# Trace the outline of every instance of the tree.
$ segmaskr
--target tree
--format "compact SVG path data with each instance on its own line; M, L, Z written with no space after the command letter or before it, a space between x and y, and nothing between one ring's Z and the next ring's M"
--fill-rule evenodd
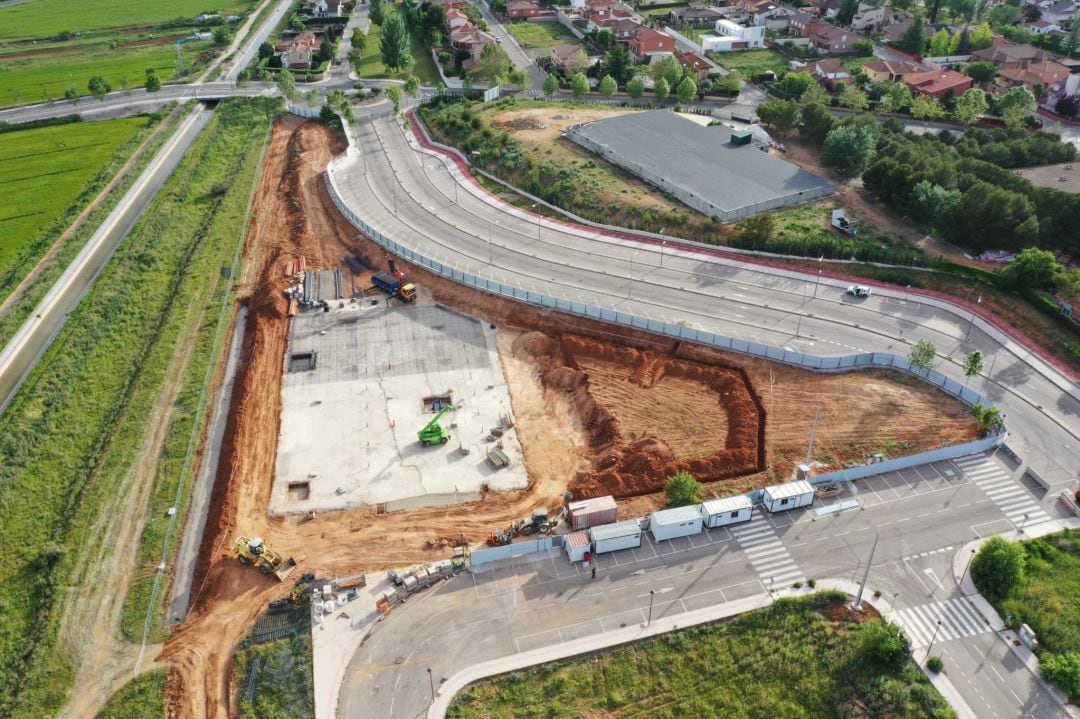
M882 619L873 619L859 625L859 657L868 663L881 668L890 668L897 667L908 658L908 648L906 640L898 627Z
M849 26L851 23L858 9L859 4L859 0L841 0L839 8L835 17L836 23L841 26Z
M676 94L680 102L685 103L691 101L697 93L697 85L693 78L688 75L683 77L676 87Z
M953 114L957 121L964 125L973 126L987 110L989 105L984 91L977 88L972 88L955 101Z
M921 225L928 227L942 227L952 222L955 211L961 200L962 196L959 190L947 189L928 180L920 180L912 189L908 203L910 216Z
M106 95L112 90L111 86L105 79L100 76L91 77L88 83L88 89L90 94L96 98L102 101L104 100Z
M619 44L613 47L606 53L603 65L605 73L613 78L618 85L625 85L634 77L634 68L632 59L627 49L624 45Z
M419 31L420 37L426 47L434 49L442 45L446 22L445 10L442 6L435 3L431 3L424 7L420 21L420 27Z
M861 39L863 40L857 40L855 44L856 55L859 57L871 57L874 53L874 43L870 40Z
M475 79L484 80L491 84L498 84L506 77L512 68L512 64L505 50L498 43L485 45L470 74Z
M661 79L666 80L669 88L676 86L683 76L684 69L673 56L668 55L654 61L649 68L649 74L657 84Z
M155 92L160 91L162 85L161 81L157 75L155 68L146 68L146 75L145 88L147 92Z
M609 74L604 75L599 84L598 89L601 96L608 97L613 96L617 90L617 85L615 79Z
M583 72L576 72L571 78L571 91L574 97L582 97L588 93L589 89L588 79Z
M80 95L75 85L71 84L65 91L64 94L64 98L72 101L77 105L79 100Z
M814 83L803 92L798 101L803 107L813 104L829 105L831 101L831 96L824 86L819 83Z
M627 92L630 98L635 99L639 99L643 96L645 88L643 78L635 75L627 82Z
M1001 272L1008 283L1014 287L1039 290L1054 288L1067 277L1068 271L1063 265L1059 263L1052 252L1035 247L1024 249L1018 253L1012 262Z
M944 0L925 0L925 4L929 9L929 23L933 24L937 22L937 17L941 7L944 3Z
M776 221L773 214L764 212L742 220L737 225L741 238L757 245L765 244L773 240L776 234Z
M773 130L779 137L784 137L799 124L801 117L801 109L798 102L791 100L772 100L757 107L758 118L762 123Z
M942 118L945 114L945 110L937 100L931 97L924 95L920 95L914 98L911 107L911 112L912 116L918 119L932 120Z
M826 107L821 104L812 104L802 108L800 127L800 134L815 143L822 144L834 127L835 119Z
M976 50L983 49L990 46L993 41L993 31L989 24L985 22L975 28L970 34L970 50Z
M317 57L318 61L321 63L329 62L333 57L333 49L332 45L328 39L324 37L320 44L320 48Z
M968 64L962 71L978 83L988 83L993 81L997 73L997 67L993 62L987 61L981 61Z
M383 0L370 0L368 10L368 17L371 23L378 25L383 25L386 11Z
M839 103L843 106L858 112L866 110L870 104L866 93L854 84L844 84L838 98Z
M412 61L408 31L400 14L392 10L386 10L383 15L382 32L380 43L380 52L384 66L392 73L408 67ZM496 45L489 45L484 48L485 53L489 49ZM481 62L484 57L481 53Z
M703 498L703 487L689 472L681 472L669 477L665 485L665 493L670 507L676 507L700 503Z
M529 72L522 70L512 70L508 76L508 81L516 87L520 91L529 91L532 87L532 78Z
M292 100L296 94L295 80L291 72L287 69L282 69L278 75L278 85L282 93L287 99Z
M212 32L212 38L215 45L222 46L228 44L230 38L227 26L216 26Z
M611 48L613 44L613 35L611 29L603 28L596 33L595 39L598 46L603 49Z
M421 83L420 82L419 78L414 75L410 74L406 79L404 86L404 90L407 95L414 98L418 96Z
M670 86L666 79L661 78L655 85L654 92L657 99L664 100L670 95Z
M922 55L925 48L923 17L921 13L917 12L912 15L911 25L907 28L898 41L897 44L901 49L916 55Z
M1073 697L1080 696L1080 652L1072 652L1056 653L1044 652L1040 657L1040 669L1044 678L1052 682L1069 695Z
M1037 5L1031 4L1027 4L1020 10L1025 22L1032 23L1036 22L1042 18L1042 11Z
M1000 97L997 103L998 112L1008 127L1013 128L1021 127L1027 122L1036 106L1036 99L1028 89L1022 86L1017 86L1010 89Z
M549 74L545 79L542 88L543 92L545 96L552 96L559 88L559 81L557 76L553 74Z
M727 75L717 78L712 81L712 90L717 93L721 93L729 95L735 95L739 93L744 85L744 81L740 73L736 70L732 70Z
M981 373L984 367L984 358L982 352L978 350L974 350L965 356L964 361L964 373L965 377L970 378Z
M401 110L401 104L403 96L401 88L396 86L389 86L384 91L387 98L392 102L394 113L399 114Z
M938 32L933 35L930 41L929 50L930 57L942 57L948 55L949 49L949 33L945 28L941 28Z
M971 575L976 585L985 598L994 603L1003 601L1016 589L1023 585L1026 560L1024 551L1021 545L995 536L990 538L982 547L972 561L971 568Z
M937 349L935 345L928 340L923 339L918 341L912 348L909 354L909 359L912 365L925 370L929 370L934 360L937 356Z
M274 47L271 43L267 41L260 44L258 51L258 57L261 59L266 59L274 55L275 52Z
M893 82L885 83L884 94L882 95L880 107L882 112L893 113L899 112L906 108L910 108L914 102L910 89L905 85Z
M859 175L869 166L876 152L877 128L873 125L853 125L849 124L833 128L825 138L823 155L825 163L835 169L841 174L849 177Z
M1066 54L1070 55L1078 49L1080 49L1080 22L1078 22L1074 19L1068 36L1065 41L1063 50Z
M818 82L808 73L796 73L792 72L787 74L776 86L790 98L799 98L812 86Z
M1055 105L1054 110L1060 115L1067 118L1073 119L1080 115L1080 95L1072 95L1061 99ZM1077 22L1077 26L1080 26L1080 22Z

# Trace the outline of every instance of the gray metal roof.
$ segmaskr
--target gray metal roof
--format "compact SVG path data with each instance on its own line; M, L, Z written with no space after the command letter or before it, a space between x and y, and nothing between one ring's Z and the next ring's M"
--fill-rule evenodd
M662 510L653 512L650 518L650 527L654 526L675 525L690 521L700 521L702 518L697 505L686 506Z
M728 513L745 509L752 508L752 503L746 495L735 495L735 496L711 500L704 502L701 506L705 515L709 516Z
M784 484L765 487L764 491L773 499L789 498L807 494L812 494L816 491L808 481L796 481Z
M833 186L826 180L752 146L735 146L730 143L731 130L723 126L706 127L666 109L631 113L577 126L573 131L605 148L609 159L637 174L636 166L661 176L669 183L697 196L716 207L729 211L789 196L793 204L829 194ZM801 199L798 193L808 194ZM574 132L567 135L574 140Z
M628 520L594 527L589 530L590 535L593 541L598 541L632 535L641 533L641 529L637 520Z

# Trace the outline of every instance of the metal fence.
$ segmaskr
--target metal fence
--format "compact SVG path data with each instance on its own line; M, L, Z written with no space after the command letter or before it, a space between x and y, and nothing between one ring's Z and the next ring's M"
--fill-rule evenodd
M547 551L553 548L558 548L562 546L563 540L562 536L546 536L541 538L495 547L491 547L475 550L471 553L470 566L477 566L494 561L511 558L523 555Z

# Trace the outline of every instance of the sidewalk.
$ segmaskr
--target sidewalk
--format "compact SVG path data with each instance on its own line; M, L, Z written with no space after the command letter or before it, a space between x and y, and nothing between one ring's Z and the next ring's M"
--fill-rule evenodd
M540 664L650 638L672 631L726 618L771 605L779 597L798 597L828 589L839 590L854 596L858 591L858 584L843 580L819 580L815 588L805 587L758 595L658 619L647 625L635 625L476 664L456 673L442 684L436 693L436 698L427 712L427 719L443 719L454 697L469 684L484 678ZM934 685L956 710L960 719L978 719L943 673L935 675L922 668ZM863 603L873 606L883 616L887 616L893 608L882 599L867 598L864 594Z

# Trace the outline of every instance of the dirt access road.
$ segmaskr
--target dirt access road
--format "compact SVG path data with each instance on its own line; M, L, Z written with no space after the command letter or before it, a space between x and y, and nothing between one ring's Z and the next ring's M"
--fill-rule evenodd
M577 407L568 393L543 387L536 362L512 349L521 332L538 331L554 336L569 334L665 354L675 351L671 343L650 335L560 315L482 294L412 267L408 276L441 302L504 327L497 340L531 483L527 490L488 494L476 503L377 515L373 508L301 518L269 518L266 512L274 473L281 402L280 387L288 330L285 265L299 254L306 258L310 270L340 266L345 255L362 254L374 265L383 265L382 250L362 240L332 205L320 175L333 154L342 150L341 141L322 124L287 117L275 125L247 240L244 290L249 313L232 403L188 620L170 638L158 659L173 666L167 691L171 717L224 717L235 713L236 701L231 684L232 651L268 600L283 595L285 587L240 564L230 555L231 542L238 533L264 536L269 545L299 560L300 570L340 575L446 557L459 533L476 543L492 529L529 514L538 504L556 508L571 477L589 469L592 450ZM777 417L791 410L782 426L783 450L801 444L817 401L839 402L838 414L819 429L819 441L867 434L856 401L877 402L880 392L871 391L868 382L877 383L883 392L905 392L893 418L876 415L877 431L886 433L915 424L903 412L917 408L920 420L945 413L959 434L968 422L939 395L923 387L904 388L887 378L864 375L820 378L808 372L744 362L766 408ZM708 364L737 359L683 351L680 358ZM622 510L635 513L661 501L654 496L632 500ZM765 480L766 474L741 478L729 492ZM939 426L923 428L923 439L936 432ZM802 404L797 412L785 398ZM785 431L801 422L799 433ZM627 421L639 422L640 412Z

